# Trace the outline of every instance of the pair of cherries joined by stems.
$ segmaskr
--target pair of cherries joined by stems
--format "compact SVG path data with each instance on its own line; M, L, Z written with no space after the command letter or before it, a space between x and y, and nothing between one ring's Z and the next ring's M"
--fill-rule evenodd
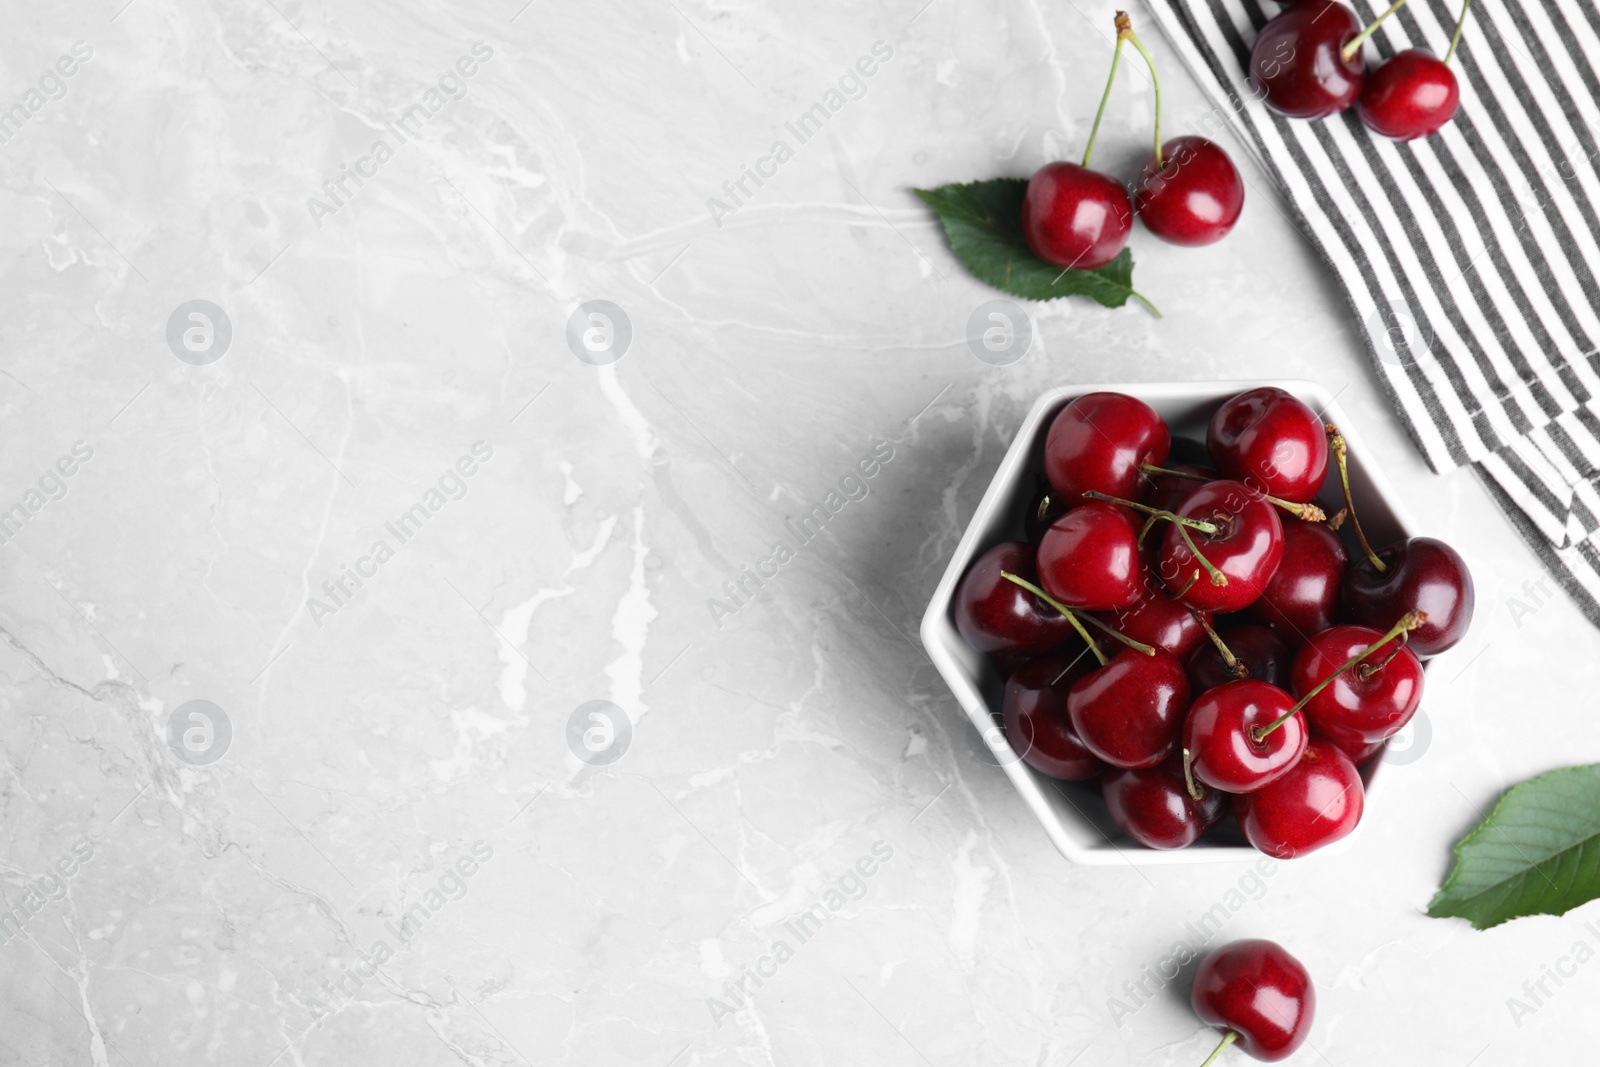
M1062 269L1093 269L1110 263L1126 246L1136 214L1159 239L1182 246L1200 246L1217 242L1231 230L1243 209L1244 187L1236 167L1223 149L1203 137L1188 135L1161 142L1161 89L1152 58L1134 33L1126 12L1116 13L1117 38L1112 64L1081 164L1063 161L1046 164L1029 181L1023 204L1022 227L1028 246L1043 260ZM1131 194L1120 180L1088 168L1125 42L1134 46L1148 64L1154 85L1156 110L1153 154L1143 166Z
M1459 107L1459 84L1449 65L1459 41L1471 0L1465 0L1446 55L1441 59L1425 49L1405 48L1368 74L1363 42L1407 0L1398 0L1364 29L1353 11L1337 0L1287 0L1284 10L1265 25L1252 46L1249 68L1251 84L1268 108L1291 118L1320 119L1355 106L1362 122L1375 133L1403 142L1434 134L1454 117Z
M1357 768L1410 720L1422 698L1422 660L1460 641L1474 608L1470 574L1458 555L1436 539L1412 538L1374 552L1353 513L1344 438L1292 394L1268 386L1234 396L1212 414L1205 448L1174 440L1161 416L1137 398L1105 392L1076 397L1052 421L1044 446L1044 486L1027 504L1027 542L1003 542L981 556L962 579L954 605L958 630L1009 675L1002 707L1003 730L1020 757L1040 773L1067 780L1098 780L1112 817L1135 840L1154 848L1185 847L1232 814L1252 845L1281 859L1302 855L1348 834L1362 815L1363 788ZM1315 500L1335 464L1360 557L1356 560ZM1108 656L1089 628L1123 645Z

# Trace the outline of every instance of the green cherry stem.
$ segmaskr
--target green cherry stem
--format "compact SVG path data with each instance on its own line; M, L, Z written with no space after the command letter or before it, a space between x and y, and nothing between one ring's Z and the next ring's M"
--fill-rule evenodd
M1195 558L1204 568L1210 576L1211 583L1215 586L1222 587L1228 585L1228 578L1219 570L1199 551L1185 525L1179 524L1176 528L1184 542Z
M1147 644L1140 642L1121 633L1091 614L1085 613L1081 617L1128 647L1148 656L1154 656L1155 648Z
M1249 668L1236 657L1223 641L1213 627L1202 614L1191 607L1189 610L1217 650L1231 673L1238 679L1244 679L1250 676Z
M1195 780L1192 773L1192 752L1185 747L1182 751L1182 763L1186 788L1191 798L1197 802L1202 801L1205 796L1204 790Z
M1199 1067L1209 1067L1217 1059L1219 1055L1238 1039L1239 1035L1236 1031L1228 1030L1220 1043Z
M1295 503L1274 496L1263 494L1267 501L1302 520L1310 522L1322 522L1327 520L1326 514L1314 503ZM1209 476L1162 467L1150 464L1143 464L1140 471L1147 475L1167 475L1196 481L1207 482L1215 480Z
M1445 64L1449 63L1456 49L1462 34L1467 14L1471 4L1471 0L1465 0L1447 52L1443 60Z
M1002 570L1001 574L1003 578L1010 581L1034 595L1066 617L1070 623L1087 644L1102 666L1110 662L1094 639L1084 627L1076 613L1052 598L1038 586L1018 576Z
M1115 79L1125 38L1120 33L1127 20L1126 14L1118 11L1117 20L1118 35L1115 46L1110 70L1089 137L1081 165L1088 169L1096 139Z
M1149 70L1154 88L1155 106L1154 139L1154 158L1158 170L1163 164L1161 130L1162 96L1159 78L1153 59L1134 33L1126 13L1118 11L1117 22L1119 41L1124 39L1136 49L1143 58Z
M1172 522L1181 526L1186 526L1209 536L1214 536L1221 532L1220 527L1213 523L1179 516L1174 513L1088 489L1081 494L1085 498L1122 505L1155 518Z
M1425 612L1414 610L1407 613L1379 640L1358 653L1325 678L1306 694L1286 713L1265 727L1251 727L1250 737L1258 743L1300 711L1303 706L1346 671L1379 650L1390 641L1399 638L1403 644L1411 631L1421 626L1428 616ZM1365 669L1368 665L1363 664L1361 676L1364 681L1393 659L1398 653L1398 649L1379 664L1372 665L1370 670Z
M1325 428L1329 438L1329 446L1334 456L1341 480L1348 516L1353 526L1360 546L1375 569L1380 573L1386 572L1388 568L1372 549L1363 531L1353 502L1348 473L1348 450L1346 441L1335 425L1328 423Z
M1355 37L1348 42L1341 51L1341 58L1348 62L1357 52L1368 37L1391 15L1407 2L1407 0L1396 0L1393 4Z

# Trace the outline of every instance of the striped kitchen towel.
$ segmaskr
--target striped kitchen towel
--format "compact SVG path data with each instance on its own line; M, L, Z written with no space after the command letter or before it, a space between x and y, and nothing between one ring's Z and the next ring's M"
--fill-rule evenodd
M1521 532L1594 623L1600 625L1600 168L1600 13L1593 0L1476 0L1451 65L1461 85L1461 103L1454 121L1428 139L1396 144L1367 131L1353 109L1317 123L1286 119L1265 109L1247 84L1248 55L1257 31L1281 7L1271 0L1150 0L1153 13L1214 104L1198 132L1230 124L1283 194L1298 224L1341 279L1353 312L1364 325L1373 364L1433 470L1474 464ZM1368 68L1409 46L1446 53L1462 0L1409 0L1367 41ZM1357 0L1350 5L1365 25L1389 5Z

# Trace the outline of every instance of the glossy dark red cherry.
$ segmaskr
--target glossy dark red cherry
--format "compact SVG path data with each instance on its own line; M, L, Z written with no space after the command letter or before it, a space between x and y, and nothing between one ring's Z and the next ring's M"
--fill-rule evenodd
M1091 269L1111 263L1126 245L1133 217L1132 205L1124 185L1114 179L1071 162L1059 161L1046 164L1030 178L1023 201L1022 222L1024 237L1036 256L1055 267L1074 269Z
M1184 725L1183 746L1190 753L1192 773L1201 783L1232 794L1254 791L1289 772L1300 759L1307 743L1308 731L1304 717L1297 712L1259 740L1250 731L1269 726L1294 708L1295 700L1288 692L1265 682L1249 679L1231 682L1205 692L1193 702Z
M1340 592L1349 560L1349 552L1340 538L1324 524L1285 518L1283 525L1285 546L1282 560L1260 598L1249 610L1251 615L1284 630L1296 641L1302 641L1334 624L1338 616Z
M992 547L974 562L958 586L954 605L955 625L965 640L980 652L1036 654L1049 651L1073 639L1077 635L1068 619L1043 601L1001 576L1003 570L1037 584L1033 547L1010 541Z
M1475 594L1471 574L1461 556L1446 543L1430 537L1418 537L1380 549L1377 554L1389 569L1380 573L1366 558L1357 557L1348 568L1342 590L1342 610L1351 621L1384 631L1408 611L1420 610L1428 614L1425 623L1410 635L1409 649L1422 659L1436 655L1457 644L1468 631L1474 610Z
M1334 741L1349 754L1358 753L1364 746L1387 739L1406 725L1419 707L1423 688L1423 668L1418 658L1395 638L1336 677L1308 700L1302 710L1315 733ZM1385 632L1358 625L1340 625L1318 633L1297 653L1292 670L1292 683L1295 694L1304 696L1355 656L1382 639Z
M1132 512L1119 505L1093 501L1075 507L1056 520L1041 538L1036 559L1043 589L1053 598L1069 608L1091 611L1115 610L1132 605L1141 596L1143 571L1137 542L1138 526Z
M1037 544L1051 524L1069 509L1060 496L1054 492L1046 478L1039 476L1033 494L1029 497L1023 517L1025 536L1029 543Z
M1312 500L1321 489L1328 469L1329 449L1324 424L1314 410L1287 391L1274 387L1261 387L1243 392L1223 403L1213 415L1208 428L1208 447L1222 475L1242 482L1262 493L1300 504Z
M1072 728L1067 709L1067 697L1072 684L1095 664L1086 646L1036 659L1017 671L1007 681L1002 703L1002 721L1006 738L1025 763L1044 774L1057 779L1078 781L1092 779L1105 769L1105 764L1085 747Z
M1074 731L1092 753L1111 765L1125 769L1155 766L1175 749L1189 700L1189 684L1179 660L1160 650L1149 656L1130 648L1123 648L1107 663L1075 682L1068 695L1068 711Z
M1238 662L1244 665L1247 672L1244 676L1287 690L1290 684L1290 670L1294 656L1294 649L1280 634L1265 625L1242 623L1219 630L1217 634ZM1220 652L1210 640L1206 638L1184 660L1193 691L1197 693L1238 680L1239 676L1227 664Z
M1107 624L1131 639L1159 648L1179 658L1185 657L1201 643L1207 641L1203 627L1193 611L1168 597L1153 577L1147 573L1145 587L1139 600L1131 606L1106 617ZM1209 613L1201 613L1209 624Z
M1210 953L1197 969L1191 993L1191 1007L1201 1020L1223 1032L1237 1034L1237 1043L1250 1057L1274 1063L1291 1055L1306 1041L1315 1015L1316 991L1305 966L1278 944L1261 938L1232 942Z
M1368 128L1385 137L1406 141L1431 135L1452 119L1459 107L1459 84L1449 66L1431 53L1420 49L1407 49L1399 52L1368 74L1358 103L1358 115Z
M1158 165L1153 154L1144 165L1133 198L1134 210L1149 231L1165 241L1182 246L1209 246L1229 233L1241 215L1244 199L1244 184L1230 157L1220 146L1203 137L1188 135L1169 140L1162 147L1162 162Z
M1139 843L1154 849L1174 849L1188 846L1219 822L1226 812L1226 796L1214 790L1203 790L1201 800L1195 800L1187 790L1180 757L1172 756L1152 768L1113 770L1103 781L1102 792L1112 818L1122 830Z
M1233 812L1248 841L1259 850L1280 859L1291 859L1307 854L1347 836L1359 822L1364 806L1363 785L1353 762L1338 746L1314 736L1307 744L1300 760L1284 775L1253 792L1234 797Z
M1225 480L1202 485L1178 510L1177 515L1216 524L1217 532L1209 535L1195 530L1181 531L1178 524L1169 523L1162 544L1159 575L1175 598L1197 609L1222 613L1238 611L1257 600L1283 556L1283 529L1275 506L1241 482ZM1224 580L1220 585L1189 547L1190 541Z
M1124 394L1097 391L1073 399L1055 416L1047 435L1044 454L1045 474L1063 502L1072 505L1083 502L1082 492L1094 491L1125 499L1136 499L1142 478L1141 465L1162 465L1170 448L1170 432L1159 414L1145 402Z
M1249 71L1251 85L1269 108L1288 117L1319 120L1354 105L1362 90L1365 76L1365 57L1359 47L1347 61L1341 51L1363 29L1353 10L1334 0L1303 0L1286 8L1265 25L1252 46Z

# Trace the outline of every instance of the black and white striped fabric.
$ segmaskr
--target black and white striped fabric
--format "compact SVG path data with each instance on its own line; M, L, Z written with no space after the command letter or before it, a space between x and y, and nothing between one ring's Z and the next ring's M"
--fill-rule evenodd
M1454 121L1426 140L1397 145L1366 130L1353 110L1319 122L1290 121L1265 109L1247 83L1249 49L1260 26L1281 9L1273 0L1150 0L1154 14L1215 105L1197 132L1229 122L1283 192L1297 223L1341 278L1354 314L1365 324L1373 363L1433 470L1475 464L1510 517L1594 623L1600 624L1600 135L1600 11L1593 0L1475 0L1452 65L1461 85L1461 104ZM1367 43L1369 67L1410 46L1445 55L1462 0L1409 0ZM1351 5L1364 25L1389 5L1356 0Z

